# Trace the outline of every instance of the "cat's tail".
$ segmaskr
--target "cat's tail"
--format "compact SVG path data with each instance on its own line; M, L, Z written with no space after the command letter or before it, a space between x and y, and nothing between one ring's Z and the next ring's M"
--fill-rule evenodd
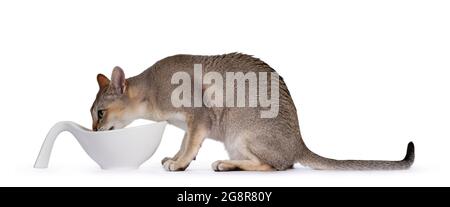
M323 157L315 153L310 150L305 146L304 151L299 157L299 161L302 165L310 167L314 169L325 170L395 170L408 169L413 164L415 156L415 150L413 142L409 142L406 155L403 160L396 161L368 160L337 160Z

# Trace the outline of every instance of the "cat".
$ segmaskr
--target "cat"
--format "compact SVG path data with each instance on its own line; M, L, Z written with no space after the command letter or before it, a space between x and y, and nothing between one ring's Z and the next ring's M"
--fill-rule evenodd
M284 170L292 168L295 163L299 163L310 168L322 170L385 170L408 169L414 163L414 145L411 141L407 147L407 153L403 160L395 161L367 160L336 160L323 157L311 151L305 144L301 136L299 126L296 109L287 87L281 76L279 76L277 85L270 87L278 87L276 91L279 95L277 99L278 114L271 118L261 118L259 113L268 107L206 107L203 102L201 107L175 107L171 95L178 85L171 82L174 74L180 72L194 76L194 64L202 64L201 72L205 73L212 72L223 75L227 72L259 72L276 73L270 66L261 60L252 56L240 53L233 53L213 56L177 55L164 58L137 76L126 78L123 70L119 67L114 67L110 81L104 74L98 74L97 79L99 90L91 109L93 123L92 127L94 131L119 129L126 126L136 119L146 119L156 121L165 121L184 130L185 134L179 151L172 157L167 157L162 160L163 167L168 171L184 171L196 156L205 138L210 138L224 143L230 159L217 161L212 164L213 170L218 171L244 170L249 171L263 171ZM202 93L208 89L207 84L201 86Z

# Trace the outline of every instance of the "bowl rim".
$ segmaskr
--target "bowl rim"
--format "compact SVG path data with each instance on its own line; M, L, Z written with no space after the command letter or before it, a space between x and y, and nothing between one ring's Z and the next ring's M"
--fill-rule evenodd
M157 125L161 124L166 125L167 123L167 121L162 121L158 122L150 123L147 124L136 126L125 128L111 130L99 131L94 131L90 129L80 125L80 127L84 130L89 133L98 134L104 134L117 133L129 130L137 129L142 128L146 128L152 125Z

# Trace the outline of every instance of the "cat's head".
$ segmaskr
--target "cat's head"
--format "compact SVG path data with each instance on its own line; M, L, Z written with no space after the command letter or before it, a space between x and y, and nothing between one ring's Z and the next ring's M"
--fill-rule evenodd
M135 118L132 101L128 92L128 84L123 71L120 67L115 67L112 72L111 79L110 81L104 74L97 74L97 80L99 88L96 98L90 110L93 122L92 127L94 131L99 131L117 129L122 128L132 122Z

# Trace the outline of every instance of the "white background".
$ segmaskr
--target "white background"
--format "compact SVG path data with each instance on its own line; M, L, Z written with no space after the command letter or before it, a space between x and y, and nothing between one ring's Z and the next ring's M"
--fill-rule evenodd
M0 186L440 186L449 185L450 109L450 6L448 1L269 1L249 1L231 0L218 2L208 1L60 1L54 0L28 1L0 1L1 132L0 139ZM416 146L416 161L412 169L405 171L371 172L351 172L317 171L296 165L296 169L283 172L240 172L218 173L211 171L210 164L215 160L228 158L222 144L209 140L204 143L197 158L186 172L166 173L159 164L162 158L174 154L178 149L183 132L175 127L168 127L157 153L137 171L119 172L102 171L85 153L71 135L62 133L55 145L49 169L37 170L32 167L46 133L55 122L63 120L71 120L86 126L91 126L89 109L97 91L96 75L101 72L109 76L113 66L120 65L128 76L137 75L159 59L179 53L198 54L219 54L237 51L252 54L268 63L284 77L297 107L303 138L312 150L322 155L340 159L401 159L404 155L408 141L413 140Z

